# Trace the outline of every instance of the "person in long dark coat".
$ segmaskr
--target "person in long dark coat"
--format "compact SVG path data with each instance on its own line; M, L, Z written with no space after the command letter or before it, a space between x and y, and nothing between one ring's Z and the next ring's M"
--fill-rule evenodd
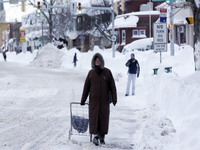
M7 58L7 57L6 53L7 52L3 51L3 56L5 62Z
M90 134L94 134L96 136L93 138L93 142L95 145L99 145L99 140L101 144L105 144L105 139L104 141L105 136L108 132L109 124L110 102L109 97L109 93L111 93L113 106L114 105L115 106L117 102L117 93L114 79L110 70L109 69L104 67L104 60L101 54L97 53L93 56L91 66L92 64L92 68L89 72L85 81L83 92L81 100L81 105L84 105L87 99L87 98L89 94L89 126Z
M73 59L74 67L76 67L76 62L78 61L77 56L77 54L75 52Z

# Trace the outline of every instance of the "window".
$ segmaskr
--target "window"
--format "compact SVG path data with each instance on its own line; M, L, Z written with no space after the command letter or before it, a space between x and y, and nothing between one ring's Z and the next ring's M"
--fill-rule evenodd
M134 29L133 31L132 29L132 38L137 37L143 36L142 37L146 36L146 30L142 29L138 30Z
M179 28L179 32L182 33L186 32L184 30L184 26L180 26Z
M140 35L146 35L146 34L145 30L140 30Z
M138 30L133 30L132 33L133 38L134 36L138 36L139 35Z
M124 30L122 30L122 34L121 37L122 35L122 40L121 45L125 45L126 43L126 31Z

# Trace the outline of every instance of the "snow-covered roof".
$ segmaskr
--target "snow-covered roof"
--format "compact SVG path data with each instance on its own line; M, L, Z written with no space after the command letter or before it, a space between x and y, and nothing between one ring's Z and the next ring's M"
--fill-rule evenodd
M123 16L118 16L115 18L115 22L113 23L115 23L115 27L113 28L118 28L133 27L137 27L137 22L138 24L139 18L137 16L131 15L127 15ZM110 29L112 28L112 24L107 28Z
M134 12L121 15L118 16L122 16L133 15L137 16L142 15L150 15L148 14L154 15L158 15L161 13L158 11L141 11L137 12Z
M138 12L134 12L121 15L116 16L115 21L115 28L122 28L133 27L137 27L137 24L139 20L139 17L137 16L144 15L150 15L148 14L154 15L158 15L161 13L158 11L142 11ZM107 28L110 29L111 29L112 25L111 25Z

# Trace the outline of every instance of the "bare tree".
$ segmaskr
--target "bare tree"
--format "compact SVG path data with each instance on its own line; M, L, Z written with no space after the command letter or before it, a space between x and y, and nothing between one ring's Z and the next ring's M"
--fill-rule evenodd
M53 12L53 8L49 8L47 11L47 13L42 10L41 11L41 12L46 19L48 23L49 27L49 37L51 43L53 39L53 30L54 26L53 21L54 16ZM56 0L49 0L48 2L50 6L53 6L56 2ZM35 0L28 0L28 1L31 5L35 6L34 2L33 1ZM43 2L46 2L46 0L43 0Z

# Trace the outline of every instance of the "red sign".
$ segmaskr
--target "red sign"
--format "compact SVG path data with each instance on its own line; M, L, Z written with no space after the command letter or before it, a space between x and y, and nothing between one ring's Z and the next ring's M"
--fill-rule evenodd
M165 8L160 8L160 13L167 13L167 9Z

